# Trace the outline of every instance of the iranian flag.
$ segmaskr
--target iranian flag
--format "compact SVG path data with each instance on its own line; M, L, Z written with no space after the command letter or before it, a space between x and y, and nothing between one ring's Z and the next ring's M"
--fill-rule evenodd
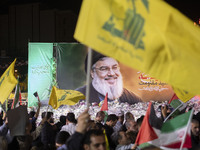
M149 103L149 107L148 108L145 116L138 134L136 141L140 148L141 149L148 147L158 147L161 149L174 149L191 148L190 125L191 119L192 118L193 110L178 116L173 119L169 120L162 124L160 121L160 119L156 116L154 108L152 103Z
M191 148L192 144L191 145L190 127L191 119L193 114L193 110L192 110L188 112L178 116L173 119L166 121L163 125L161 129L161 132L159 136L160 144L161 147L166 148L174 148L172 149L181 148Z

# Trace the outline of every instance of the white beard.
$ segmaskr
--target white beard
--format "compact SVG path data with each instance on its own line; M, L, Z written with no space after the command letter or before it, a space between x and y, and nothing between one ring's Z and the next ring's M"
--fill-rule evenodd
M106 94L107 93L108 93L108 97L110 100L114 100L118 98L122 95L123 91L123 84L122 77L121 73L117 78L116 81L117 79L116 85L114 85L112 86L107 83L105 79L100 79L94 71L94 77L92 83L93 86L96 90L97 91L101 94L105 96Z

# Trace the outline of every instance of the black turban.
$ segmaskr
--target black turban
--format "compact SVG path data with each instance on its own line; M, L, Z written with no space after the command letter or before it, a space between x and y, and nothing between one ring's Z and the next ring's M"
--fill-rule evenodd
M104 57L108 57L104 55L97 52L93 50L92 53L91 66L92 66L99 60ZM85 59L85 72L87 72L87 68L88 54Z

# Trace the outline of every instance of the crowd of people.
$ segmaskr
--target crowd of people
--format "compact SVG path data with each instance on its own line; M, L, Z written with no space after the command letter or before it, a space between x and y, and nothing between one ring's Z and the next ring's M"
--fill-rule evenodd
M135 142L137 135L142 123L144 116L142 116L136 120L134 116L131 112L127 112L124 114L122 110L120 113L114 114L109 114L109 115L102 111L97 112L94 119L92 121L87 109L83 112L76 118L74 113L72 112L67 113L67 115L61 115L58 122L54 122L53 112L41 112L42 119L38 125L37 120L39 114L41 102L38 102L38 108L36 112L34 111L29 112L29 120L26 124L25 131L25 135L17 136L12 137L9 130L7 117L5 113L1 113L0 122L0 150L18 150L16 149L24 150L88 150L105 150L107 149L114 150L139 149L138 145ZM191 150L196 149L200 149L200 139L199 122L200 118L199 114L194 115L191 124L191 136L192 146ZM170 110L164 105L161 109L161 117L158 119L164 120L168 115Z
M89 108L84 111L78 116L76 118L74 112L68 112L67 115L61 113L58 123L54 119L54 113L50 111L45 111L40 113L42 103L38 102L38 107L36 111L30 111L28 115L29 117L24 126L24 134L17 135L13 136L11 133L11 129L8 125L10 122L6 113L1 113L0 122L0 150L74 150L123 150L132 149L137 150L141 148L136 143L136 139L144 118L143 114L137 119L133 113L128 111L124 113L123 111L109 114L103 111L99 111L95 114L95 118L91 118L89 112ZM128 103L129 105L144 101L134 93L124 88L119 63L113 58L105 56L94 51L92 57L92 65L90 74L92 78L89 103L96 103L98 104L102 102L107 94L108 92L108 102L113 101L117 101L120 103ZM193 118L191 122L191 136L192 146L191 150L195 150L200 149L200 133L199 129L200 113L197 113ZM168 118L170 119L174 116L168 117L168 116L172 111L172 109L166 105L160 107L160 118L161 122ZM76 90L84 94L86 93L86 85L78 88ZM87 58L86 56L85 65L85 70L87 73ZM37 121L40 114L41 114L41 121Z

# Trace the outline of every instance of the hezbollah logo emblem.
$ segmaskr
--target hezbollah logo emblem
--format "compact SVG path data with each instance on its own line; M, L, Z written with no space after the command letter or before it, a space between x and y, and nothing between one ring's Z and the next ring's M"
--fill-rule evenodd
M109 20L105 22L102 28L107 31L110 32L111 35L122 39L133 45L135 49L140 49L144 50L144 43L142 39L144 37L145 33L144 28L145 20L138 12L137 14L137 10L135 6L135 1L137 0L124 0L124 2L123 4L121 0L111 0L110 7L110 8L112 14L109 18ZM149 5L148 0L141 0L142 3L145 7L148 12L149 12Z

